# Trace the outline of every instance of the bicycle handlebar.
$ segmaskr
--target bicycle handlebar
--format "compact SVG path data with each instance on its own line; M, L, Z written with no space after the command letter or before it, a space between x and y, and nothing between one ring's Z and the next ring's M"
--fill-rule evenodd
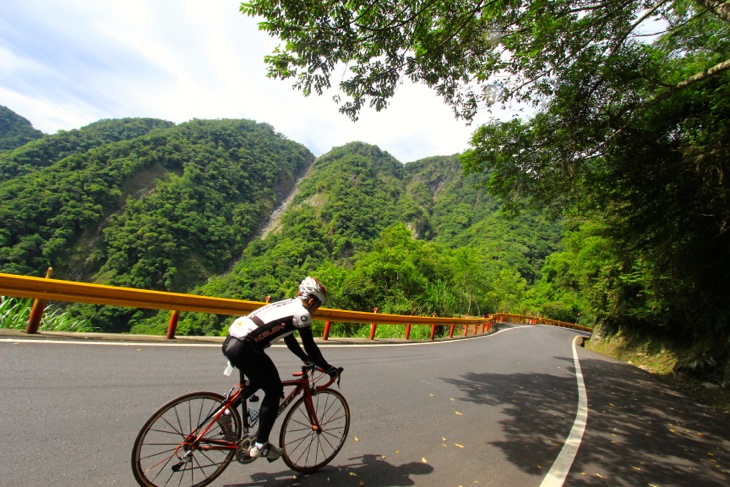
M321 386L322 389L326 388L333 384L336 379L338 387L340 386L341 375L344 369L343 367L338 367L337 369L337 373L335 376L331 376L330 379L327 384ZM319 386L318 389L319 391Z
M337 369L337 374L333 376L330 376L330 380L324 384L318 385L316 387L317 390L322 390L330 387L336 380L339 387L340 383L341 375L344 369L342 366ZM312 363L302 365L302 373L311 372L316 370L326 375L326 370Z

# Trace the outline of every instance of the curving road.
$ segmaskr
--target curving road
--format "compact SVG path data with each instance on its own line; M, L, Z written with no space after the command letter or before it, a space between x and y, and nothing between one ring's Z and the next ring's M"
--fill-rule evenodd
M213 486L536 486L561 485L563 480L544 480L574 426L580 398L572 345L575 331L543 326L520 326L486 337L413 345L326 345L323 352L331 363L346 367L341 386L353 410L349 440L333 463L315 475L295 477L283 462L257 462L247 467L234 462ZM92 341L81 342L1 337L0 344L0 486L134 486L129 460L132 443L141 424L161 405L175 396L194 390L226 391L232 381L222 375L225 362L218 344L199 345ZM587 423L574 459L570 456L564 485L688 486L724 486L730 484L730 429L726 416L714 413L654 380L648 373L577 347L587 398ZM283 374L298 367L297 360L284 348L272 348L271 353Z

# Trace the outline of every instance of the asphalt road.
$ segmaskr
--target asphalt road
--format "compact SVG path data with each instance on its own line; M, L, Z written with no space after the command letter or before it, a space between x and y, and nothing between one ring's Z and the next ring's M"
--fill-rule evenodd
M245 466L234 462L213 485L224 486L540 486L573 427L579 405L572 345L574 331L543 326L524 326L484 337L415 345L326 345L322 352L332 364L345 367L341 388L351 406L352 422L346 446L328 467L311 476L295 476L283 462L257 462ZM174 397L194 390L226 391L233 382L222 374L225 363L218 344L113 343L106 341L69 342L2 337L0 343L0 486L134 486L130 463L132 443L140 427L157 408ZM565 485L688 486L730 485L730 429L726 416L714 413L654 380L643 371L579 348L578 352L588 399L587 427ZM270 349L283 377L298 367L297 359L283 347Z

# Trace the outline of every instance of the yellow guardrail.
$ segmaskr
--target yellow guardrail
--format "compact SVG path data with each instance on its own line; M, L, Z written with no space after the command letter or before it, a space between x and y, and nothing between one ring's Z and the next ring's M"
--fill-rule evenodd
M496 322L502 323L523 324L542 324L568 328L591 332L592 328L583 325L546 318L527 315L504 313L496 313L489 316Z
M0 295L47 300L121 306L150 309L163 309L202 312L220 314L235 314L249 312L261 306L263 303L166 292L154 291L51 279L4 274L0 273Z
M230 315L244 315L266 304L261 302L138 289L50 279L51 268L45 278L13 275L0 273L0 295L36 299L26 332L36 334L46 300L85 303L151 309L163 309L172 311L167 337L174 339L179 312L183 311ZM480 326L482 333L490 331L491 325L497 322L519 324L544 324L588 331L592 331L589 327L547 318L505 313L496 313L485 317L459 318L429 317L363 312L321 308L316 312L316 319L326 321L323 339L328 339L330 324L334 322L367 324L371 325L370 340L374 337L377 324L406 325L405 339L409 338L411 325L431 325L431 338L433 340L437 326L450 326L449 337L453 337L456 325L463 326L463 335L467 336L473 324L473 335L478 334Z
M0 273L0 295L35 299L41 302L51 301L78 302L103 305L111 305L136 308L173 310L167 335L169 339L174 337L178 313L184 311L231 315L242 315L263 306L265 302L260 302L192 295L76 282L46 278L31 277ZM330 322L340 322L370 324L372 328L371 335L372 340L376 324L399 324L403 325L420 324L432 325L432 339L436 326L452 325L451 335L453 335L453 327L457 325L465 325L465 334L470 325L474 325L475 335L480 324L484 332L493 320L489 317L459 318L425 317L350 311L322 308L316 312L316 319L327 321L325 337L326 340ZM40 322L40 314L36 314L37 322L34 326L30 322L26 332L35 333Z

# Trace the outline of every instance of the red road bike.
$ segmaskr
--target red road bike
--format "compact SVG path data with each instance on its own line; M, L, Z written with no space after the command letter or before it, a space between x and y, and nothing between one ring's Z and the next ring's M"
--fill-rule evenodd
M222 473L234 458L245 465L255 460L247 454L255 439L249 432L258 418L249 413L249 403L255 391L247 391L245 382L232 387L225 395L209 392L194 392L179 397L161 407L142 427L134 443L131 460L134 477L141 486L158 487L171 485L196 487L208 485ZM344 396L330 387L336 380L339 386L340 374L331 378L314 365L305 365L300 372L294 374L295 379L283 381L285 389L292 388L280 404L278 415L282 414L297 397L303 394L288 411L281 426L279 441L285 463L293 470L303 473L318 471L336 456L346 440L350 423L350 410Z

